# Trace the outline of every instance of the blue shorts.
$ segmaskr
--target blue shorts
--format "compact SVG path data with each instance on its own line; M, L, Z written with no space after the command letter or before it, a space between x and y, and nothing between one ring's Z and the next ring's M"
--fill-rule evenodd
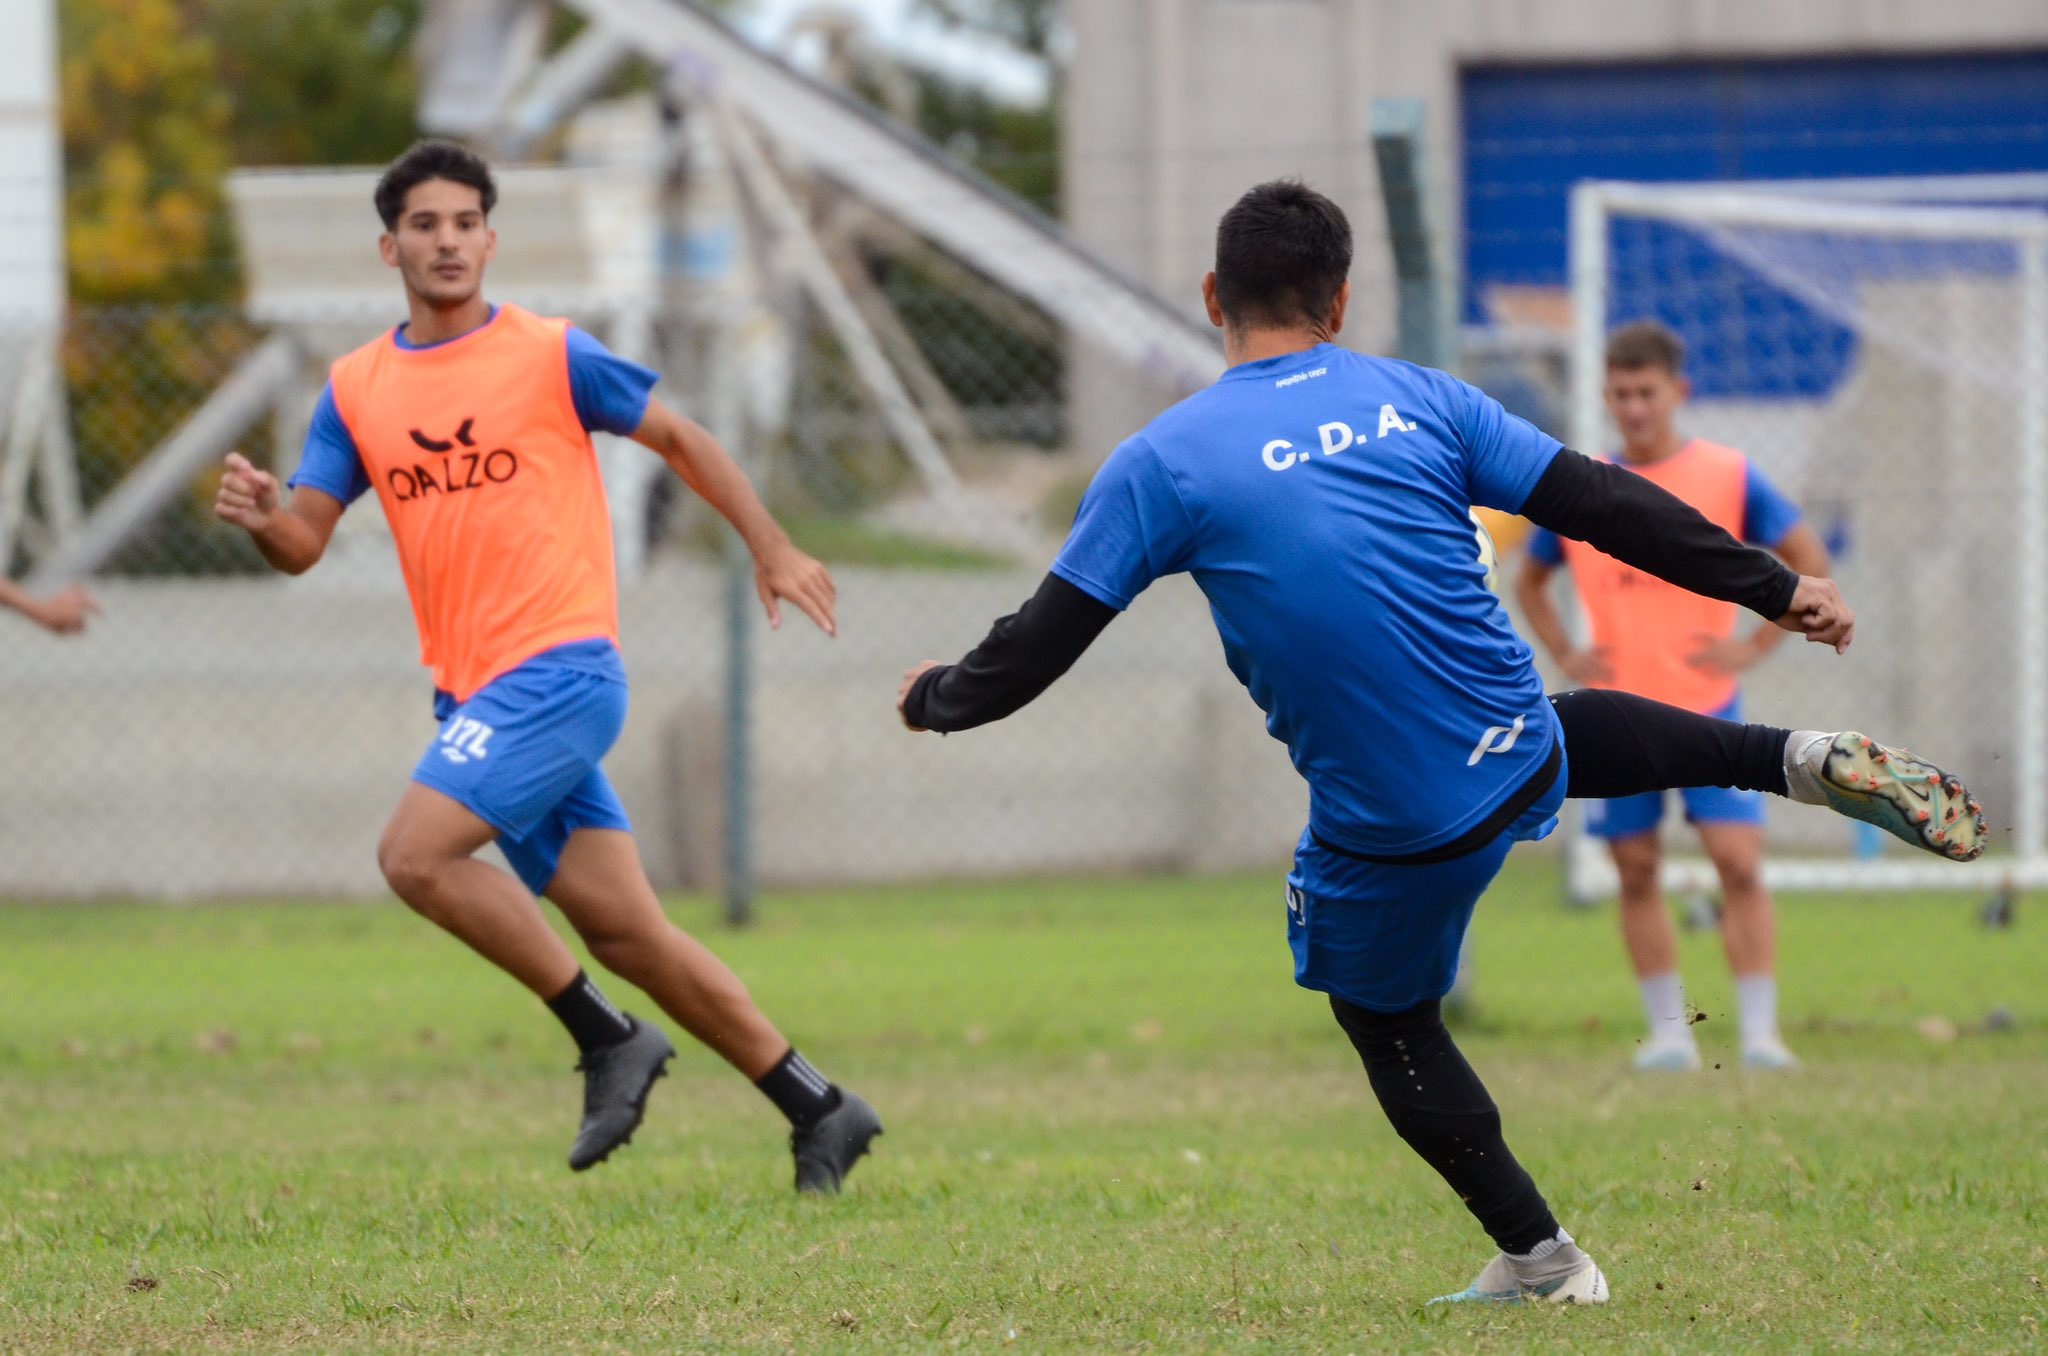
M1305 831L1287 882L1288 932L1297 983L1374 1011L1399 1012L1448 994L1454 982L1461 945L1478 900L1496 875L1515 842L1540 840L1553 830L1567 790L1569 769L1561 764L1555 783L1533 806L1489 844L1469 854L1439 863L1412 865L1365 862L1322 848Z
M1610 841L1654 832L1662 822L1667 798L1665 792L1649 792L1625 797L1586 802L1586 832L1591 836ZM1723 787L1697 787L1678 790L1688 823L1696 824L1764 824L1766 816L1766 802L1763 792ZM1742 720L1740 695L1712 715L1723 720Z
M624 726L628 695L624 669L614 645L596 639L555 647L500 676L459 706L446 692L436 692L435 713L442 729L413 772L413 780L455 800L498 830L500 849L524 885L542 895L553 878L570 835L582 828L630 830L630 820L599 765Z

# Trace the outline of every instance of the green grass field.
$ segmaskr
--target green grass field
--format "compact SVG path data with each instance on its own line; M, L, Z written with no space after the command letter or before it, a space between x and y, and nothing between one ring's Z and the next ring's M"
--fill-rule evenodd
M838 1200L795 1199L780 1118L744 1083L695 1047L678 1060L634 1146L584 1177L562 1165L580 1103L568 1041L531 999L395 904L0 908L0 1350L711 1350L1890 1351L2039 1350L2048 1302L2048 923L2031 900L2010 932L1979 928L1969 899L1788 899L1783 906L1787 1035L1809 1063L1796 1077L1756 1078L1729 1068L1658 1081L1628 1072L1636 1003L1609 914L1562 909L1548 863L1517 865L1484 905L1476 939L1482 1003L1463 1040L1505 1109L1511 1138L1567 1223L1608 1269L1616 1301L1600 1311L1423 1309L1422 1300L1466 1282L1489 1248L1458 1202L1391 1136L1322 1001L1291 986L1277 881L1259 878L1029 883L770 897L756 930L728 934L696 900L676 912L730 958L816 1063L868 1093L890 1130ZM1686 956L1710 1062L1732 1053L1727 983L1711 937L1690 936ZM1952 1041L1921 1033L1931 1016L1960 1030ZM1981 1029L2002 1004L2013 1029Z

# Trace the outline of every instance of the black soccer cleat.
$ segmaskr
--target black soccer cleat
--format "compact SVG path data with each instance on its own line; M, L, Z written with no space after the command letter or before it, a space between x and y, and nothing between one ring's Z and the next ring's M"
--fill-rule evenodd
M601 1162L630 1139L641 1123L652 1084L666 1072L664 1067L676 1050L661 1029L628 1016L634 1031L619 1042L586 1053L575 1067L585 1075L584 1115L569 1156L571 1170L583 1171Z
M812 1194L836 1194L859 1159L868 1152L872 1140L884 1132L875 1110L859 1094L840 1088L841 1104L807 1130L792 1130L791 1145L795 1163L795 1184L798 1192Z

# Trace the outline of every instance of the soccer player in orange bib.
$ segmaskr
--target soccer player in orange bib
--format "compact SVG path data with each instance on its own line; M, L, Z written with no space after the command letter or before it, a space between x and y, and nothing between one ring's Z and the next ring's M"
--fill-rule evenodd
M599 765L624 723L628 686L617 648L617 593L609 518L590 429L627 435L651 449L739 531L754 555L757 590L773 626L786 600L832 634L836 588L823 566L793 546L729 455L707 432L650 397L657 374L613 355L582 330L483 298L482 276L495 251L495 186L484 161L453 143L420 142L390 166L375 190L382 259L400 273L409 320L337 362L316 410L288 504L275 477L230 454L215 513L247 530L272 567L296 575L318 562L346 505L375 491L397 545L442 723L384 831L378 861L395 894L531 989L560 1019L580 1049L585 1108L569 1166L586 1170L629 1140L674 1048L659 1028L615 1009L542 916L534 895L553 900L605 967L643 990L677 1023L752 1080L789 1119L798 1190L833 1193L882 1128L866 1101L820 1075L761 1012L733 971L666 918L640 861L625 812ZM473 856L496 839L518 879Z
M1740 720L1739 675L1776 649L1783 632L1768 623L1738 635L1736 607L1658 580L1586 545L1539 529L1531 538L1515 593L1533 632L1573 684L1620 690L1729 720ZM1744 542L1769 549L1802 576L1825 577L1831 565L1824 545L1796 508L1740 451L1678 434L1676 414L1688 395L1682 340L1661 324L1642 322L1616 330L1606 350L1605 402L1623 438L1619 463L1680 498ZM1797 1062L1782 1040L1777 1020L1776 925L1772 901L1762 882L1764 803L1760 792L1708 786L1681 791L1684 808L1720 878L1723 893L1722 938L1738 991L1743 1059L1750 1068L1785 1069ZM1607 841L1619 873L1621 929L1639 982L1649 1032L1635 1063L1645 1070L1695 1071L1702 1063L1678 975L1676 937L1661 889L1663 792L1589 803L1588 831ZM1591 647L1574 646L1547 586L1560 567L1570 569L1591 626Z

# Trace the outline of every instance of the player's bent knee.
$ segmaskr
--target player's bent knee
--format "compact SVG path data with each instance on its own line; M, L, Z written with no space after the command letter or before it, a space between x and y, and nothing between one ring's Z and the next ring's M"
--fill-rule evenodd
M1632 843L1626 848L1617 843L1613 854L1624 907L1659 904L1656 896L1661 874L1661 853L1654 844L1647 845Z
M1743 898L1761 894L1763 887L1763 877L1760 863L1752 864L1747 863L1736 865L1724 865L1719 868L1718 874L1723 887L1724 896Z
M379 846L379 867L388 885L398 897L422 912L428 912L430 903L435 898L439 875L445 863L440 859L407 846L401 842L388 839Z

